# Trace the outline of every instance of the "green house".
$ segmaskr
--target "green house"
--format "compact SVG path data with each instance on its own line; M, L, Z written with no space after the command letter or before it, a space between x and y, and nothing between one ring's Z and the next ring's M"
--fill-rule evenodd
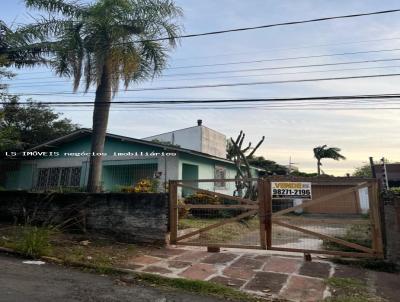
M138 139L107 133L103 157L102 187L104 191L118 191L123 186L133 186L144 179L156 179L161 192L169 180L226 179L233 179L236 175L236 169L233 162L221 157L195 150L178 146L172 142L168 144L157 139ZM12 190L28 190L43 191L55 188L84 188L87 183L92 130L88 129L80 129L70 134L45 143L2 161L0 176L0 186ZM197 187L229 194L232 194L235 189L234 183L213 182L193 183ZM205 127L201 125L176 131L172 136L178 139L182 133L197 132ZM201 133L200 137L207 136L210 150L210 133ZM211 135L213 137L221 140L221 137ZM255 167L252 172L257 175ZM190 193L182 191L183 195Z

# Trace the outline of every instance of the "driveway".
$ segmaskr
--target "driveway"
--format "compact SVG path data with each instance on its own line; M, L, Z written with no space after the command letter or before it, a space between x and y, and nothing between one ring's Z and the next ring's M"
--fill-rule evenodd
M117 301L121 302L128 301L134 301L165 302L169 301L180 302L188 301L193 302L212 302L223 301L218 299L174 291L162 290L141 285L127 286L117 284L115 278L88 273L51 264L37 265L23 263L23 259L14 258L3 255L0 255L0 302L26 302L24 301L39 302L68 302L83 301L87 302L96 301L106 302Z

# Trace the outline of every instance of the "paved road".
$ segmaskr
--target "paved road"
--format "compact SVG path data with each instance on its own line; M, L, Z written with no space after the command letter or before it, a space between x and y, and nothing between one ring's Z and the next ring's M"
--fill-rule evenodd
M24 264L22 259L14 258L0 254L0 302L24 302L28 301L33 302L74 302L78 301L93 302L112 302L116 301L121 302L129 301L170 302L212 302L223 301L217 299L173 291L162 290L151 287L139 285L130 286L118 285L115 278L88 273L51 264L40 265Z

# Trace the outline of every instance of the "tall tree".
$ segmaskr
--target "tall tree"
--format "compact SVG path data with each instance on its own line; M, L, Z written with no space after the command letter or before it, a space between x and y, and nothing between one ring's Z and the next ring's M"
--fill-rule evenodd
M254 156L250 158L249 157L248 161L251 166L257 167L263 169L267 174L286 175L288 174L288 168L284 166L279 164L274 161L266 159L262 156Z
M0 113L0 152L11 151L20 151L20 150L33 147L37 145L70 133L78 128L78 125L74 124L68 119L61 119L60 114L55 112L50 108L44 105L31 101L26 105L21 106L18 102L18 97L6 95L2 97Z
M20 29L30 41L35 42L39 41L49 49L51 65L58 75L73 78L73 88L76 92L83 76L86 93L92 85L96 87L93 122L91 153L103 153L110 106L113 96L117 93L121 80L126 88L132 83L145 80L160 75L167 62L168 51L176 46L177 38L180 32L180 27L177 21L182 15L181 9L175 5L174 0L98 0L88 4L83 4L78 1L56 0L25 0L27 7L46 11L49 16L38 20L33 24ZM91 156L88 186L89 192L96 192L100 190L102 166L102 156ZM165 37L169 39L159 39Z
M46 50L46 44L42 44L41 42L36 43L32 43L25 35L20 33L18 30L14 30L6 25L6 23L2 20L0 20L0 67L8 67L12 66L17 67L23 67L35 65L44 63L43 52L47 51Z
M8 86L1 82L5 78L12 78L15 74L8 70L9 67L14 67L18 68L46 63L42 56L46 49L41 43L32 43L17 31L14 30L6 25L3 20L0 20L0 94L4 95L6 87Z
M327 145L321 145L323 146L318 146L313 149L314 155L314 156L317 160L317 174L321 176L321 167L322 165L321 160L325 158L327 159L340 160L346 160L345 156L342 155L338 152L341 152L341 149L336 147L330 147L329 149Z
M353 171L352 176L359 177L366 177L371 178L372 176L372 172L370 164L366 164L359 167L356 167L354 173Z

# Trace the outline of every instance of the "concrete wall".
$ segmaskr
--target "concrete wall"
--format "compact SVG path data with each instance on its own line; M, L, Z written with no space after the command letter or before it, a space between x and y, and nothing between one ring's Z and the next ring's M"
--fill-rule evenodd
M386 258L390 261L394 262L400 265L400 194L396 195L388 195L383 197L384 203L384 230L386 246Z
M227 153L226 150L226 136L216 131L206 127L202 127L202 145L201 152L208 153L206 154L211 154L218 157L225 158Z
M145 138L143 139L148 141L157 140L165 142L169 142L180 146L180 147L201 152L202 152L201 139L202 131L201 126L192 127L173 131Z
M204 126L196 126L194 127L186 128L173 131L145 138L143 139L150 141L155 139L161 141L173 143L178 145L183 148L201 152L222 158L226 158L226 136L223 134Z
M165 244L168 230L168 198L167 194L131 193L102 193L98 194L74 193L54 194L50 195L34 193L28 193L24 191L0 191L0 222L12 222L24 220L23 208L30 216L37 208L36 222L40 223L51 220L53 225L57 225L71 217L80 217L81 221L80 226L86 225L87 230L94 233L111 236L120 241L136 243Z

